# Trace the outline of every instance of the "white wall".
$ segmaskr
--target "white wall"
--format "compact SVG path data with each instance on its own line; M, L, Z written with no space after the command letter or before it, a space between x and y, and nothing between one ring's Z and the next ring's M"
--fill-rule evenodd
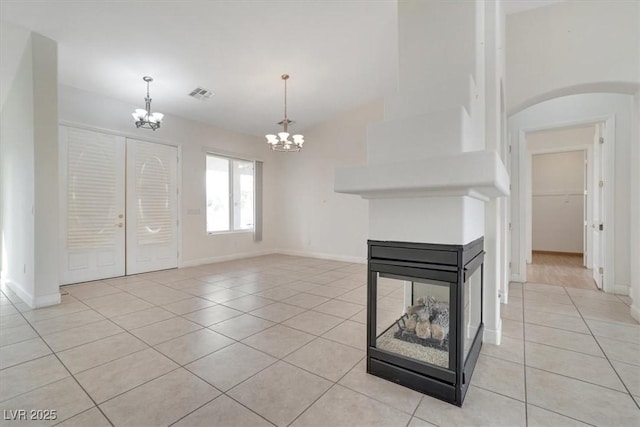
M15 77L9 79L6 98L1 113L0 147L2 238L2 280L32 308L59 303L57 249L58 218L57 167L58 158L57 119L57 46L54 41L32 32L28 38L21 56L15 66Z
M630 216L631 220L630 227L630 262L631 266L630 279L631 285L630 294L632 301L631 315L640 323L640 168L636 165L640 165L640 90L634 95L634 118L635 122L633 127L634 133L632 141L631 156L631 161L636 167L632 167L630 176L631 198L630 202L631 206Z
M573 93L612 91L635 92L631 84L640 84L640 27L638 21L640 2L630 1L591 0L562 2L507 16L507 74L508 78L507 111L515 112L541 101L555 96L568 95L567 88L573 88ZM602 88L601 83L614 83Z
M180 251L182 266L186 266L266 253L270 253L280 245L281 225L278 214L280 172L275 162L276 156L260 138L217 128L171 115L166 115L161 128L154 132L147 129L136 129L131 118L131 112L142 105L132 105L66 86L60 86L60 121L69 124L74 124L118 132L144 140L160 141L180 146L182 154L181 169L181 219L182 239ZM206 230L205 182L206 156L207 151L264 161L263 226L263 242L254 242L252 233L227 233L207 235ZM189 211L198 213L189 215Z
M25 49L30 40L30 31L24 28L2 21L0 21L0 111L4 106L5 102L13 85L13 81L21 64L21 60Z
M583 253L584 228L583 224L584 218L584 151L565 152L533 155L532 162L532 250L545 251L579 253Z
M278 186L283 195L281 214L284 222L282 247L289 253L322 256L353 261L362 261L366 260L369 217L368 202L358 197L334 192L334 172L336 167L366 164L366 124L383 120L383 101L376 101L339 116L304 132L305 144L301 152L278 157L283 179Z
M34 201L34 156L33 133L33 62L31 44L29 40L18 63L16 77L8 90L4 108L2 109L0 131L0 164L2 168L2 234L3 258L2 267L3 281L22 288L27 295L33 295L35 279L34 266L34 224L32 212Z
M558 98L532 106L509 118L509 130L512 143L512 177L511 216L513 225L511 250L512 270L512 280L521 280L525 256L525 248L521 248L521 235L524 236L524 227L520 227L525 218L524 206L520 206L519 201L523 183L521 175L523 170L520 160L520 152L523 148L524 133L549 128L599 122L612 118L615 123L614 128L607 131L615 134L615 145L612 158L607 167L613 176L613 194L608 193L613 203L607 207L615 209L615 217L606 220L606 225L612 238L611 242L605 242L605 252L610 251L613 255L609 260L609 265L613 264L613 270L608 273L612 283L605 283L605 291L624 293L630 283L629 233L630 229L630 156L632 132L632 119L633 97L629 95L615 94L584 94Z

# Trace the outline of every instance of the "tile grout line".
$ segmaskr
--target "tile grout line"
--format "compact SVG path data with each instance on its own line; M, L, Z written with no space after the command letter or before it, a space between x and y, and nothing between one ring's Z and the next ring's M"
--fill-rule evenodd
M602 347L599 341L597 340L590 327L582 316L582 312L580 310L574 302L574 304L585 324L590 332L592 337L604 355L607 361L616 375L619 380L627 392L632 401L639 410L640 408L640 403L636 401L633 396L627 385L618 372L605 351Z
M185 367L186 370L196 377L210 385L220 392L221 394L215 398L200 407L195 409L182 417L178 420L171 424L172 425L184 418L200 409L219 397L224 395L225 396L239 404L258 416L273 425L270 421L241 402L235 399L231 396L226 393L230 391L267 369L279 362L281 359L274 358L276 360L268 365L262 369L256 372L244 380L225 391L217 388L212 384L208 381L192 371ZM263 353L273 358L273 356Z
M221 391L221 395L220 395L190 412L182 417L178 420L171 424L172 425L176 423L205 406L222 395L223 395L234 401L266 421L270 424L274 425L267 419L231 396L231 395L226 394L230 391L241 385L265 370L279 362L282 362L294 367L302 370L325 380L332 381L327 379L298 366L292 364L283 359L319 338L321 336L316 336L315 338L283 356L280 358L275 357L275 361L262 369L248 377L239 383L235 385L226 391L218 390ZM254 348L247 344L240 341L236 341L234 339L235 343L245 345L253 349L269 356L273 358L274 356L259 349ZM263 331L282 324L282 322L289 320L290 318L288 318L279 323L275 323L271 326L246 337L243 340L259 333ZM185 366L183 366L187 371L209 384L215 388L215 386L206 380L195 373L191 371ZM189 362L189 364L208 356L222 349L220 349L208 354L197 359L193 361ZM345 375L353 369L362 359L360 359L353 367L349 369ZM243 314L250 314L247 311ZM307 311L311 311L311 309L306 309ZM229 347L232 343L224 348ZM315 403L314 401L309 407ZM305 409L300 415L306 411ZM298 315L291 316L292 318ZM330 390L333 386L329 387ZM208 328L214 325L210 325ZM253 317L258 317L257 315ZM281 326L286 326L285 324ZM342 323L344 323L345 319ZM336 382L334 385L338 383Z
M110 400L111 400L125 393L133 390L147 383L163 376L180 368L180 367L184 369L188 372L204 381L208 384L215 388L215 386L214 386L196 374L191 371L183 365L177 362L169 357L165 355L153 346L148 347L153 349L161 354L165 357L166 357L173 362L179 365L179 368L177 368L171 371L165 373L146 382L126 391L115 396L101 403L103 404ZM233 388L237 387L237 386L246 381L250 378L254 376L263 371L269 367L273 365L279 361L289 364L289 363L282 359L285 357L289 356L292 352L293 353L316 339L320 337L316 335L316 337L307 343L303 344L300 348L298 348L283 356L283 358L278 359L276 357L276 361L271 364L263 369L262 369L240 383L231 388ZM207 354L195 360L189 362L189 364L208 356L216 352L232 345L236 343L241 343L230 337L228 337L235 341L233 344L229 344L228 346L225 346L213 352ZM198 331L193 331L188 333L187 333L163 342L167 342L172 340L189 334ZM215 323L213 324L208 326L204 326L200 329L198 330L207 329L211 326L215 325ZM257 349L254 348L257 351L261 351L259 352L269 355L270 357L274 357L273 356L267 353L265 353L261 350ZM265 330L280 324L282 324L282 322L276 323L270 327L265 329ZM216 399L214 398L207 402L203 405L201 405L201 407L206 405L212 401ZM219 322L217 323L220 323L227 320L234 319L232 318L228 318L230 319L226 319ZM246 345L252 348L254 347L252 347L247 344L243 343L240 344ZM317 374L315 374L305 370L305 371L317 376ZM216 303L219 305L225 305L222 303ZM226 395L226 392L222 392L220 389L219 391ZM289 320L289 318L285 319L283 322ZM259 331L252 335L259 333L263 331ZM198 409L200 409L200 407L196 408L193 412ZM177 317L182 317L182 315L177 315ZM249 408L246 408L253 412L255 412ZM150 345L149 344L143 341L146 345ZM250 314L246 312L245 312L242 314ZM284 286L282 285L278 285L280 286L275 286L277 287ZM113 359L116 360L120 359L123 357L121 357L117 359ZM159 345L163 343L159 343L155 345ZM297 368L301 369L303 369L297 366L296 366ZM232 398L232 397L227 395L227 397ZM160 306L154 305L158 308ZM280 302L278 301L274 301L274 303L276 302ZM129 333L131 332L129 331L125 331ZM249 337L246 337L242 339L245 339ZM155 322L158 323L163 321L158 321L160 322ZM217 332L212 330L212 332ZM238 317L240 316L236 316L234 317ZM166 319L164 320L168 320L170 319ZM319 378L323 378L325 377L321 377ZM260 415L256 413L256 414L260 416ZM265 418L263 417L261 416L261 418ZM127 291L122 291L125 292ZM272 304L267 304L270 305ZM200 310L195 310L198 311ZM309 311L311 310L306 310ZM256 317L258 316L253 316ZM296 316L291 316L294 317ZM184 319L187 320L189 319ZM148 326L150 325L145 325ZM282 325L285 326L287 325ZM142 351L144 350L139 350ZM125 357L127 356L122 356ZM105 362L108 363L110 362ZM291 365L294 366L296 365ZM92 369L94 368L89 368Z
M299 414L289 423L286 425L289 427L298 419L305 413L317 402L332 389L347 375L362 359L361 359L355 364L351 368L329 387ZM289 364L298 368L303 369L295 365L289 363ZM321 377L326 380L327 379L316 374L312 374ZM287 362L283 360L283 362L288 363ZM304 370L308 373L309 371ZM366 354L364 357L366 358Z
M538 405L529 403L528 405L541 409L545 411L553 413L563 417L571 419L583 424L595 427L601 427L603 426L598 426L594 424L580 420L571 416L546 408L543 407Z
M165 319L135 328L128 330L125 328L123 328L112 320L112 318L104 317L101 321L109 321L122 329L121 331L117 333L112 335L106 336L71 347L58 351L61 352L80 347L84 345L89 344L120 334L127 333L132 336L136 339L144 343L148 347L143 349L121 356L115 359L104 362L81 371L77 372L76 374L82 373L92 369L115 361L147 349L148 348L152 348L162 354L163 356L168 357L163 353L155 348L157 346L193 333L198 332L204 329L208 329L211 331L227 337L228 338L240 343L243 340L267 330L277 325L281 325L298 331L306 333L315 337L312 341L316 338L321 337L321 335L317 335L283 324L285 322L298 315L295 315L278 323L273 321L274 324L260 331L254 333L246 337L242 338L242 340L236 340L235 338L227 336L219 332L215 331L209 328L215 325L232 319L236 317L240 317L242 315L235 316L207 326L203 326L190 320L183 317L182 315L171 313L175 315L171 318ZM141 339L131 332L136 329L139 329L157 324L177 317L180 317L187 321L199 325L200 329L182 334L161 342L152 345ZM154 308L161 308L161 306L156 306L149 308L122 315L134 314L137 313ZM260 319L267 320L251 314L248 312L243 312L242 316L246 314ZM76 328L76 327L70 328L57 332L69 331ZM198 360L207 356L215 352L214 351L195 360ZM242 343L243 344L262 352L262 350L252 347L248 344ZM89 310L84 310L87 311L91 310L99 314L101 314L91 307ZM213 306L217 305L225 305L222 303L215 303L215 305L207 308L215 307ZM336 327L350 319L341 319L344 321L337 325ZM21 364L29 362L30 360L11 366L17 366ZM204 310L200 309L189 313L184 314L190 314L197 311ZM270 305L280 301L273 301ZM348 346L352 348L356 348L346 344L342 344ZM310 309L306 309L306 311L313 311ZM44 337L40 339L44 341ZM318 313L323 314L325 313L315 312ZM174 359L168 358L172 361ZM218 350L220 350L225 347L223 347ZM337 342L341 345L342 343ZM95 321L91 323L96 323ZM83 325L78 327L85 326ZM32 360L36 359L31 359Z
M548 373L589 384L610 390L616 392L625 394L625 392L618 389L611 388L611 387L588 381L578 378L534 366L527 365L494 355L483 353L483 357L494 359L503 362L511 363L524 366L539 371ZM532 341L526 341L532 343L562 350L587 356L596 357L600 359L605 359L604 357L600 357L585 353L578 352L573 350L569 350L564 348L552 346ZM497 394L503 394L477 385L474 385L475 387L482 388ZM636 367L636 365L623 362L619 362ZM507 395L503 395L512 399L520 400Z
M21 313L20 313L24 319L30 326L35 332L42 341L49 349L60 365L67 371L69 375L75 382L78 386L93 403L98 409L109 423L113 426L115 426L98 405L94 399L89 394L58 356L54 351L33 326L27 318ZM29 393L33 391L57 382L55 381L30 390L17 396L15 396L7 400ZM79 414L75 414L67 419L73 418L74 416ZM61 421L61 422L66 421L66 419Z
M425 397L425 395L421 393L422 395L412 414L411 413L411 417L408 422L406 427L410 427L408 426L410 425L412 420L415 418L422 419L416 416L416 414L418 409L422 403Z
M522 318L523 342L522 346L523 350L523 378L524 398L525 420L525 426L529 426L528 401L527 372L526 344L526 324L524 316L525 310L525 301L524 286L523 284L522 297Z
M56 358L63 366L69 373L71 377L73 377L76 382L82 389L92 401L94 404L107 419L110 423L111 421L106 416L99 406L95 401L78 382L74 374L71 373L61 360L60 360L55 351L51 348L37 331L35 331L38 336L49 348L52 353ZM76 298L72 295L70 295L74 300L78 302L87 307L87 309L96 312L106 318L104 320L108 320L112 323L119 327L121 326L114 323L111 317L108 317L103 315L95 309L87 304L82 300L80 300ZM145 300L125 290L118 288L114 286L114 287L118 289L122 292L128 294L129 294L135 297L143 300L150 303L154 306L157 307L162 308L162 307L158 305ZM178 363L179 367L159 376L152 379L151 381L165 375L178 369L181 367L183 368L197 377L200 378L184 367L184 365L179 364ZM22 318L26 321L29 326L35 330L35 329L28 319L16 308L17 313L14 314L20 314ZM121 359L121 358L129 356L130 354L123 356L107 362L101 364L81 372L84 372L90 369L92 369L99 366ZM346 291L339 295L333 298L329 298L329 301L326 301L325 303L330 301L330 300L334 300L338 297L344 294L356 289L357 287ZM284 364L285 363L290 364L284 360L283 359L283 358L288 356L292 353L299 350L299 348L298 348L287 354L281 358L277 360L282 360ZM145 343L144 344L148 346L147 348L151 348L165 357L167 357L167 356L163 354L156 349L154 347L143 341ZM121 333L125 332L137 339L140 339L134 335L128 330L127 330L123 328L123 332L118 332ZM192 331L190 332L168 340L163 342L165 342L170 341L177 338L181 337L190 333L196 332L198 331ZM322 336L318 335L308 343L305 343L301 348L316 340ZM327 284L315 284L318 286L325 286L329 283L331 283L342 279L344 278L340 278L327 283ZM294 280L291 282L283 283L283 284L273 287L275 288L283 286L289 283L291 283L296 280ZM136 313L137 312L144 311L145 309L141 310L139 310L128 313L123 314L123 315ZM350 319L351 318L345 318L347 319L342 319L342 322L335 326L336 327ZM302 368L296 366L297 369L298 368L304 370L309 373L317 376L317 374L313 373ZM289 317L281 322L275 324L271 326L273 327L277 324L281 324L286 321L290 319ZM214 324L211 325L202 327L198 330L201 330L206 328L207 329L211 326L216 325ZM146 382L126 391L127 392L132 390L146 383L150 381ZM113 397L101 403L104 403L120 395L121 394L118 395ZM213 352L201 357L205 357L211 354L216 353L214 352ZM236 341L236 340L230 337L228 338L230 338L234 341L239 343L241 341ZM59 316L54 316L57 317L61 317L66 315L68 314L63 314ZM228 346L225 346L215 351L223 350L222 349ZM353 369L353 367L352 366L346 374L345 372L345 375ZM314 311L316 310L308 309L304 309L307 311ZM41 388L39 387L36 388L29 391L30 392L39 388ZM226 319L224 320L216 323L220 323L224 321L230 319ZM69 329L65 329L65 330L76 329L74 328L67 328ZM114 295L112 294L108 294L106 295L102 295L105 296ZM182 315L178 315L175 317L183 317ZM167 359L172 360L173 363L177 363L170 358ZM220 305L225 305L222 303L216 303ZM250 314L247 312L243 312L243 314ZM205 404L205 405L215 399L215 398L210 401L206 403ZM347 302L349 301L338 300L343 302ZM154 323L159 323L163 321L162 319L161 321L160 321ZM146 350L146 348L138 351L142 351ZM98 340L90 341L93 342L100 340L99 338ZM358 362L359 364L361 359L356 363L356 366ZM303 293L305 292L298 292L298 294ZM277 302L282 302L280 301L274 301L274 303ZM94 298L98 298L101 296L97 296ZM13 302L10 301L11 304L14 305ZM159 343L155 345L159 345L163 343ZM107 338L109 337L103 337L105 338L100 338L102 339ZM187 281L188 278L183 279ZM249 337L246 337L242 339L245 339ZM193 361L192 361L188 363L193 363ZM333 383L337 385L337 382ZM148 309L153 308L152 306ZM297 316L295 315L290 318ZM255 334L262 332L260 331ZM262 351L258 349L257 349L255 350ZM130 353L133 354L138 352L133 352L135 353ZM258 373L263 371L262 370L258 372ZM77 413L73 416L78 415ZM309 332L301 331L307 333ZM344 345L346 344L338 343ZM354 348L354 347L349 346L349 347ZM318 273L321 274L325 274L323 273ZM247 294L250 295L254 295L252 294ZM315 312L318 313L322 313L320 312ZM338 381L342 378L343 377L341 377ZM111 285L109 284L109 286L113 286ZM226 289L230 289L232 288L228 288ZM197 297L199 296L195 296L193 297ZM303 308L305 307L301 307L299 308ZM69 314L73 314L75 313L71 313ZM321 314L325 314L327 313L323 313ZM45 320L47 319L43 319L41 320ZM169 319L165 319L163 320L167 320ZM148 326L150 325L146 325L144 326ZM313 335L315 334L311 334L309 335ZM277 361L273 363L277 363ZM321 377L319 378L323 378L325 377ZM286 328L286 325L282 325L285 326ZM245 345L247 344L242 343ZM274 365L272 364L273 365L268 365L270 366ZM296 365L293 365L291 366L295 366ZM263 370L266 369L265 367ZM330 270L328 271L333 271L331 270ZM282 304L287 304L285 303L284 303ZM292 305L290 304L289 304L287 305ZM303 314L301 313L300 313L298 314ZM258 317L256 316L255 316L253 317ZM186 319L184 320L189 320L187 319ZM96 323L94 322L93 322L91 323ZM265 329L270 329L268 328L267 328ZM293 328L291 329L296 329L294 328ZM230 344L228 345L233 345L231 344ZM33 359L31 360L36 360L34 359ZM126 392L121 393L122 394ZM224 393L222 394L227 394L225 393ZM232 397L228 396L229 397L231 398ZM349 275L348 273L347 276ZM43 386L42 386L41 387L45 387Z

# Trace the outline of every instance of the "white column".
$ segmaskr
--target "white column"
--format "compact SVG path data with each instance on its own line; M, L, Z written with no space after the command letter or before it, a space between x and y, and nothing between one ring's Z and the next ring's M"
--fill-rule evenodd
M500 344L501 336L500 300L499 293L502 285L500 281L502 265L504 261L501 257L501 246L504 240L501 231L499 200L493 199L485 204L485 233L484 248L486 253L484 268L484 321L485 325L484 340L489 343ZM501 135L500 72L500 58L498 50L499 36L500 12L498 2L490 1L485 3L485 128L485 148L500 153Z
M34 89L33 108L34 164L35 168L34 233L35 246L34 259L35 284L33 297L35 306L45 306L60 303L58 275L59 265L57 254L59 250L58 167L58 104L57 43L52 39L33 33L32 38Z
M631 209L630 216L631 220L630 225L630 264L631 268L630 277L630 295L632 299L631 316L640 322L640 215L640 168L637 166L640 165L640 91L635 93L634 102L634 129L631 146L631 181L630 185L631 193L630 207Z

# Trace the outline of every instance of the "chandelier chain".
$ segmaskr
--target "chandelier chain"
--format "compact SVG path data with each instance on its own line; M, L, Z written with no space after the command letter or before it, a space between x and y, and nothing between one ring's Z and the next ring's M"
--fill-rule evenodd
M284 78L285 89L284 94L284 114L285 122L288 121L287 114L287 78Z

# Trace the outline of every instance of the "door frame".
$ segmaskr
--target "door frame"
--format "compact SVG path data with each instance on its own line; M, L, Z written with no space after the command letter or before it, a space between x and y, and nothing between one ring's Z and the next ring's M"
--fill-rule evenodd
M177 203L177 244L178 248L177 261L178 268L182 268L183 263L182 260L183 255L182 246L183 237L182 232L182 226L183 222L182 215L182 195L183 191L182 184L182 175L183 153L182 144L169 141L162 139L135 134L137 133L124 132L106 128L79 123L71 121L61 120L58 123L59 126L65 126L109 134L125 138L125 145L127 138L132 139L176 147L178 156L177 175L177 183L178 191L176 203Z
M526 152L526 162L523 174L526 188L527 198L527 205L525 211L526 232L524 237L526 248L526 262L530 264L532 259L533 221L533 199L532 179L533 167L532 159L534 155L563 153L572 152L583 152L588 160L586 166L586 179L582 186L587 188L589 198L591 197L592 183L594 178L593 157L593 141L589 144L582 144L573 146L528 150ZM591 259L593 249L592 244L592 238L586 235L585 228L593 222L593 207L590 202L587 206L587 211L583 213L582 221L589 224L583 226L583 246L587 259ZM587 268L590 268L591 263L587 262Z
M527 190L527 182L531 179L530 172L527 168L526 134L532 132L587 125L604 124L604 135L605 141L602 152L602 163L604 170L602 175L606 186L606 190L601 201L604 207L604 215L603 222L605 226L603 233L603 263L604 272L603 279L604 283L603 290L608 293L615 293L614 259L615 211L614 199L615 195L615 181L614 177L615 167L615 114L608 114L599 116L585 117L577 120L550 122L537 126L518 128L518 155L517 159L519 174L519 198L511 202L517 203L521 212L525 212L527 208L527 198L529 194ZM519 267L519 274L516 281L526 282L527 248L527 221L519 221L519 257L516 261Z

